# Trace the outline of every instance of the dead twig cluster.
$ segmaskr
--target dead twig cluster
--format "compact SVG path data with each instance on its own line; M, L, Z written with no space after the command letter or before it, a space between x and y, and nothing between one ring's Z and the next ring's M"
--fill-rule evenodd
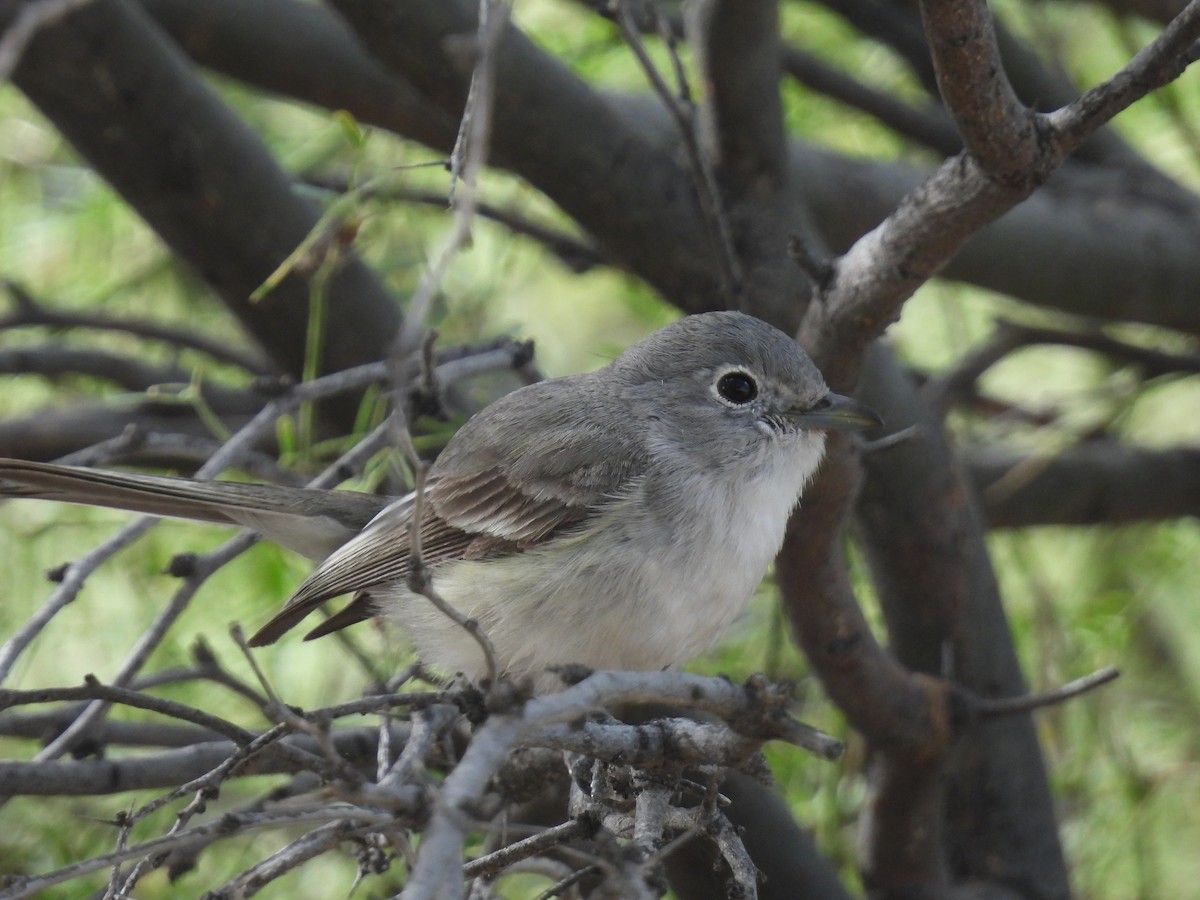
M13 717L14 709L49 703L74 703L74 710L51 714L58 726L91 704L147 710L187 725L115 723L90 728L88 745L73 745L89 758L0 763L0 790L11 796L82 796L165 789L165 793L114 818L114 850L43 875L7 878L0 899L35 896L74 879L109 870L109 896L126 896L148 873L161 868L180 878L212 844L266 829L301 828L303 834L211 894L236 897L250 885L260 888L317 856L348 846L359 859L360 875L383 874L398 863L411 869L404 897L439 897L466 879L492 882L511 871L525 871L534 859L583 871L578 877L610 881L623 896L650 896L660 859L680 841L705 838L715 843L743 897L755 896L755 870L722 808L719 784L727 768L765 773L760 749L764 740L784 739L828 759L840 754L840 744L790 718L790 692L756 680L739 687L727 681L672 673L594 673L550 696L530 698L516 685L496 685L484 695L471 684L453 688L427 682L419 669L409 669L363 699L307 712L286 707L267 685L265 696L238 682L205 650L192 671L173 674L172 681L201 678L234 688L277 724L264 731L249 730L205 711L148 694L149 682L129 690L90 680L78 688L0 691L0 729L19 733L47 715ZM566 821L524 837L519 805L551 788L569 789ZM598 711L615 705L654 701L716 717L711 723L673 717L628 725ZM223 808L218 799L231 780L264 774L290 775L288 784L235 808ZM134 839L135 828L163 808L174 810L174 823L160 836ZM462 855L470 837L483 838L485 849L468 861ZM375 727L345 727L341 720L376 716ZM123 744L144 748L136 757L120 754ZM424 835L419 854L412 851L413 836ZM173 747L144 752L164 741Z

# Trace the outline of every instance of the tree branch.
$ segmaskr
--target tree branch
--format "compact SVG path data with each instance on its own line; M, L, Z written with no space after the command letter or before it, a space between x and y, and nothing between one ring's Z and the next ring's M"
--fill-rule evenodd
M1161 521L1183 517L1200 517L1200 448L1186 447L1164 450L1130 447L1111 441L1086 442L1055 453L1024 455L995 448L977 447L968 449L964 458L975 490L983 501L985 514L992 528L1008 528L1044 525L1107 525Z
M251 5L235 0L213 0L198 4L188 0L138 0L147 11L193 59L205 67L266 90L330 110L348 109L360 122L392 130L448 154L454 146L458 118L431 103L413 85L396 76L366 52L344 21L324 6L287 0L262 0Z
M0 761L0 793L6 796L101 796L110 794L170 788L197 779L210 772L237 752L239 744L230 741L208 740L175 749L122 758L32 762ZM365 727L335 731L329 735L333 745L348 762L368 768L374 761L379 729ZM302 757L291 758L265 753L257 755L237 768L236 778L309 771ZM277 746L291 747L315 758L322 750L317 738L306 735L293 735L280 740ZM110 721L94 735L98 740L105 734L132 732L147 726ZM406 726L396 724L392 740L401 746L407 734Z
M915 671L945 678L981 696L1019 696L1027 693L996 580L989 561L980 514L954 460L935 411L921 399L910 379L881 347L873 351L862 397L886 415L889 431L918 426L918 437L863 457L866 481L857 509L857 520L887 626L891 647L905 665ZM929 754L914 760L916 776L904 779L905 762L893 752L873 795L873 805L881 809L874 846L882 855L873 873L887 884L907 883L906 861L894 858L900 835L925 823L906 817L905 809L937 814L942 821L956 823L944 830L942 848L930 848L958 881L981 880L1036 887L1037 896L1055 896L1066 891L1066 870L1057 836L1057 825L1035 732L1028 715L986 724L961 736L954 754L935 763ZM936 777L948 794L932 806L934 787L928 787L921 802L913 794L922 777Z
M1045 164L1039 153L1036 117L1020 101L1008 80L997 44L990 9L980 0L923 0L920 5L922 21L928 41L940 92L967 151L987 176L1005 183L1020 183L1040 174L1040 166Z
M185 330L135 318L122 318L100 314L53 309L41 303L22 287L8 280L6 287L15 304L14 311L0 319L0 331L32 326L47 326L57 330L82 328L106 331L120 331L134 336L163 342L176 349L185 348L199 351L219 361L229 363L257 375L268 375L272 372L260 354L242 351L192 330Z
M1152 91L1178 78L1200 55L1196 43L1200 35L1200 4L1193 0L1163 30L1156 38L1138 53L1131 62L1108 80L1087 91L1074 102L1046 116L1053 129L1053 136L1058 146L1069 151L1126 108Z
M968 237L1030 194L1074 146L1064 137L1053 146L1031 127L1033 122L1002 79L988 12L981 2L958 4L929 0L922 7L943 90L970 151L943 164L876 229L856 242L836 264L835 274L807 315L800 337L833 386L851 386L857 381L866 347L898 314L907 297L954 254ZM877 814L870 819L887 829L868 838L868 880L884 889L917 883L939 884L945 878L938 831L941 781L937 760L948 749L945 690L912 678L876 645L858 608L840 560L840 525L856 488L856 461L847 440L830 440L824 469L805 495L805 515L792 520L777 567L789 616L822 681L853 723L882 751ZM1023 797L1027 809L996 803L955 834L954 841L971 831L973 840L950 849L959 870L995 879L991 860L1002 860L1013 869L1000 880L1022 880L1065 893L1065 870L1035 735L1027 721L1018 729L1009 722L1009 740L977 743L976 767L952 772L951 798L991 796L994 780L1019 779L1000 793L1005 797ZM936 577L977 588L968 597L988 618L989 628L976 619L960 638L955 675L969 684L1022 684L980 528L967 504L955 546L960 565L936 567ZM919 537L908 515L880 525L867 544L872 558L891 561L897 534ZM935 567L889 582L887 565L879 564L875 575L885 596L888 584L918 585ZM983 136L989 129L1006 127L1007 153L995 155ZM927 838L893 854L901 833ZM927 472L900 479L907 485L937 484ZM893 499L880 507L889 515L906 506ZM956 93L958 81L975 85L975 93ZM877 454L881 460L901 455L903 447ZM863 702L865 697L888 697L887 704ZM906 622L898 616L888 623L899 630ZM961 507L964 490L949 492Z
M606 259L646 278L681 308L693 313L714 307L715 268L697 271L693 248L705 245L685 177L663 152L640 146L646 140L667 148L677 138L660 105L621 95L581 99L585 89L525 41L509 45L519 77L502 77L496 127L506 142L499 163L515 169L597 236ZM1193 302L1200 279L1200 258L1194 253L1200 204L1184 188L1160 189L1151 182L1092 167L1069 166L1053 178L1058 190L1039 193L967 242L945 268L946 275L1039 304L1074 312L1194 329ZM849 159L792 141L786 192L778 197L785 210L782 232L795 231L808 210L831 246L842 251L881 222L928 173L904 165ZM270 0L270 12L247 18L240 41L292 60L308 59L305 40L337 42L321 97L291 94L413 137L413 126L400 112L389 118L370 98L389 93L372 75L356 75L335 65L352 42L340 20L320 7L304 5L293 17L293 0ZM396 68L418 65L434 81L452 69L447 59L421 60L448 34L473 30L473 14L465 9L431 32L428 23L414 25L421 46ZM221 29L235 25L216 13L207 21L208 4L188 4L196 37L185 41L200 62L221 68L223 56L199 37L210 32L234 40ZM759 313L791 330L799 323L794 289L768 291ZM915 30L917 49L929 63L924 41L912 20L884 18L872 34L901 43L902 21ZM287 90L285 84L248 64L223 70L272 90ZM527 82L540 91L537 109L548 112L539 124L519 118L528 104ZM595 156L571 157L578 123L599 125L578 144L595 149ZM290 45L291 29L277 28L277 21L299 22L313 32ZM461 111L461 100L431 106L450 121ZM161 2L175 7L183 0L151 0L151 10ZM452 140L452 136L430 145L446 151ZM855 4L843 0L838 8L851 15ZM547 148L555 148L555 159L541 159ZM518 100L510 104L503 95L511 90ZM603 171L590 177L597 158ZM871 15L888 10L871 3Z
M962 150L962 141L950 120L937 108L919 109L899 101L889 94L876 90L817 59L804 51L791 47L785 47L783 53L783 67L787 74L809 88L871 116L887 127L945 156L954 155Z
M180 53L137 5L125 0L96 0L38 33L14 73L14 82L183 260L199 273L285 370L298 377L303 371L314 265L305 273L294 269L263 301L251 302L249 297L318 225L319 213L292 191L290 181L257 138L200 81ZM400 320L394 302L369 270L343 250L326 308L338 310L340 327L329 329L321 371L336 370L383 357Z

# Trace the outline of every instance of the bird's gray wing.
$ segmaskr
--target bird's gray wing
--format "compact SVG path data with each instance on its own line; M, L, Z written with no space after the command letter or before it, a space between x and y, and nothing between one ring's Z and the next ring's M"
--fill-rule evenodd
M411 555L409 529L416 497L411 495L389 505L358 534L327 558L301 585L279 612L251 637L250 646L262 646L272 643L295 626L325 601L344 594L360 592L377 585L405 581L408 577ZM433 565L446 559L463 556L472 538L468 533L449 526L435 515L425 502L422 517L422 555L428 564ZM326 622L320 627L320 635L372 616L369 599L364 596L337 615L340 626Z
M530 385L500 400L466 423L433 465L422 504L421 546L423 559L431 567L450 559L479 558L529 549L583 522L599 505L622 493L622 489L645 469L643 442L620 415L597 415L595 405L608 399L595 395L587 375ZM273 642L326 600L349 593L366 592L378 585L407 581L412 552L407 532L416 500L411 496L392 504L313 572L283 608L251 641L255 646ZM369 597L359 596L331 622L319 626L312 636L318 636L372 615Z

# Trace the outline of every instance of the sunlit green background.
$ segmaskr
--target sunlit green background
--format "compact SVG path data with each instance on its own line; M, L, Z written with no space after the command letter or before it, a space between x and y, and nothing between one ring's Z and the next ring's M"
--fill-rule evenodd
M1078 895L1096 898L1200 897L1200 527L1187 522L1106 529L1043 528L993 535L991 542L1024 667L1033 689L1049 688L1108 664L1122 667L1122 679L1098 693L1038 715ZM0 88L0 276L18 282L50 306L154 317L242 343L239 327L10 86ZM446 343L509 334L536 339L541 369L551 376L593 368L674 315L640 283L610 271L574 276L530 243L482 220L444 283L435 314ZM964 439L1011 444L1049 454L1100 425L1145 445L1200 444L1200 386L1193 377L1139 384L1130 372L1080 350L1045 348L1019 352L987 375L984 389L1028 407L1063 411L1058 425L1035 434L1023 426L955 419ZM174 552L211 549L227 536L217 529L167 523L104 567L22 658L9 686L77 685L86 673L110 678L135 638L175 589L162 570ZM806 719L851 741L851 753L838 765L818 762L790 748L771 751L772 764L793 808L854 883L855 826L863 796L861 751L781 633L769 588L717 652L694 669L743 676L760 669L800 681ZM446 173L413 167L431 154L378 132L358 145L332 115L261 97L214 78L215 87L259 130L289 170L446 191ZM88 550L130 518L120 513L24 502L0 504L0 634L15 631L50 593L45 571ZM203 636L230 670L251 677L226 629L235 620L253 628L303 578L308 564L272 547L258 547L211 580L151 662L150 670L186 664L191 643ZM116 831L104 821L152 796L12 801L0 810L0 873L36 873L111 849ZM986 336L995 317L1053 323L1053 317L996 295L936 282L911 301L889 337L918 371L938 372ZM1083 5L998 3L1010 23L1086 84L1106 76L1147 33ZM613 29L571 4L528 1L517 6L518 20L591 82L640 91L644 79L614 38ZM362 203L357 247L402 298L412 290L447 226L444 214L376 199ZM285 640L257 657L286 701L310 707L356 695L367 677L338 643ZM1196 98L1175 86L1119 118L1117 128L1151 160L1190 186L1199 186ZM899 61L878 46L862 44L834 17L813 7L788 5L783 16L790 39L877 86L916 102L921 94ZM932 163L871 120L789 85L784 94L792 134L849 154ZM174 887L159 872L143 882L138 897L197 895L287 842L286 834L227 842ZM82 378L4 377L0 415L11 416L115 393L113 387ZM343 895L354 879L354 861L323 859L274 884L263 897ZM511 178L490 174L482 190L489 201L553 224L570 227L537 193ZM263 725L248 704L218 687L191 684L162 692L256 727ZM171 361L175 351L109 333L68 335L67 339L152 361ZM364 626L357 637L387 668L401 665L406 651L395 639ZM1131 325L1122 335L1133 341L1177 350L1196 349L1178 337ZM267 788L262 779L227 790L212 809L235 808ZM239 374L185 353L198 379L235 384ZM44 329L0 332L3 349L43 342ZM106 879L104 872L64 888L54 896L86 896ZM37 750L28 742L3 740L4 757L25 759ZM148 837L169 828L171 812L143 824L134 837ZM373 896L395 891L398 879L382 875L363 887ZM512 896L535 896L547 883L533 879L509 887Z

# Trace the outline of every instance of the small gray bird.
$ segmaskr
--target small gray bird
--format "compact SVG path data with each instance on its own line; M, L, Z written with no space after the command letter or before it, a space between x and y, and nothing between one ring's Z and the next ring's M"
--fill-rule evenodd
M543 673L548 665L574 663L602 669L658 669L687 661L708 649L742 611L781 545L787 520L822 458L826 429L863 429L881 424L877 416L855 401L829 391L815 365L791 338L762 321L737 312L715 312L683 318L644 339L597 372L550 380L516 390L476 415L453 437L429 472L420 527L422 549L437 592L463 615L476 620L495 647L500 670L551 684ZM465 630L407 587L414 495L391 500L364 494L183 480L0 459L0 494L52 499L246 527L322 563L251 642L271 644L326 600L353 593L352 603L307 635L312 638L379 614L402 626L425 663L478 678L486 670L480 647Z

